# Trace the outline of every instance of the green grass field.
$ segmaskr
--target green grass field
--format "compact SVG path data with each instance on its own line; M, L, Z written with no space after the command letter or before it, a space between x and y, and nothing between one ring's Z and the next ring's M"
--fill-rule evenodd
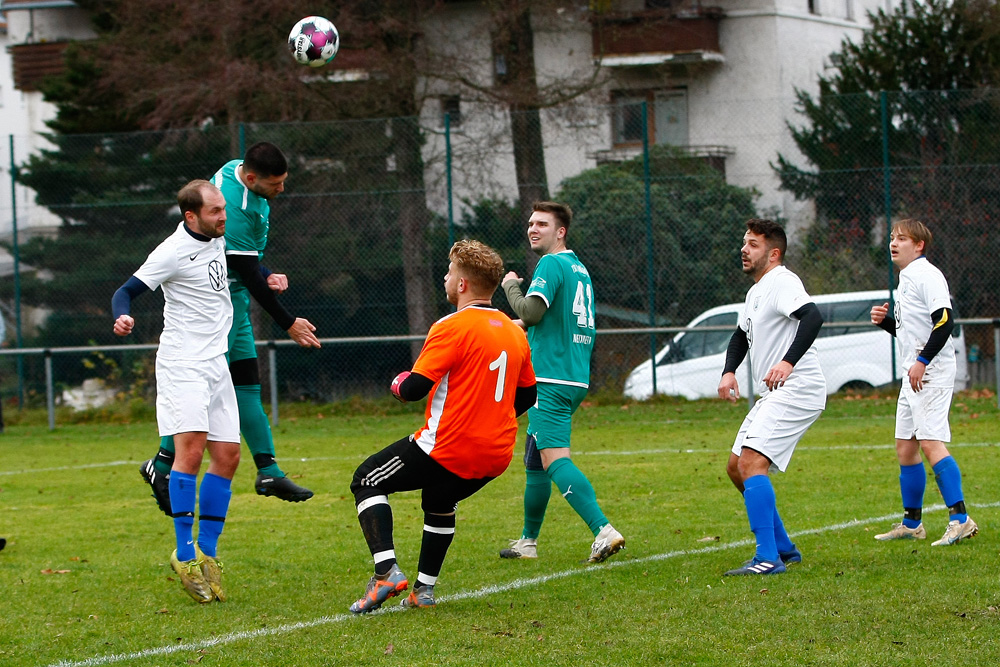
M167 563L173 547L172 523L157 510L138 474L138 463L156 451L154 423L63 425L50 434L43 421L9 414L8 431L0 436L0 534L10 541L0 556L0 665L523 665L994 665L1000 663L1000 426L994 397L962 394L952 407L953 453L962 468L969 511L982 528L978 538L950 547L930 547L948 522L931 475L924 516L930 539L917 543L876 543L872 537L898 518L900 504L892 436L893 398L835 399L799 446L788 473L774 478L779 508L805 559L782 576L726 579L720 574L751 556L753 548L741 499L724 474L729 447L747 406L708 401L584 406L575 419L575 459L592 480L606 514L627 537L627 549L601 566L583 566L593 536L557 493L553 494L536 561L501 561L496 553L521 530L521 442L509 472L460 506L457 534L437 587L437 609L399 611L393 602L371 616L352 618L346 609L363 591L372 567L348 489L353 470L364 457L419 426L421 416L410 406L289 406L275 434L281 464L318 495L299 505L255 496L249 456L237 475L229 521L221 543L229 601L200 607L183 593ZM422 524L417 494L393 496L399 565L414 579Z

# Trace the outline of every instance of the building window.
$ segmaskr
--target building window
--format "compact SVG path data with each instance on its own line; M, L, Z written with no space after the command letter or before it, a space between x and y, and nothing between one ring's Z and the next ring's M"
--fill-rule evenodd
M807 0L807 4L808 12L811 14L819 15L819 0Z
M615 96L612 113L613 137L613 143L617 145L641 144L643 140L642 132L643 128L643 103L647 101L646 96L622 95Z
M643 140L643 103L646 103L646 123L649 144L666 144L685 147L688 143L687 94L685 89L668 89L664 90L622 92L613 96L612 117L612 135L613 145L617 147L642 144Z
M854 21L856 20L854 0L845 0L845 16L847 20Z
M462 123L462 118L460 97L456 95L454 96L445 96L441 98L441 125L444 126L445 122L445 116L447 115L449 122L451 128L459 127Z

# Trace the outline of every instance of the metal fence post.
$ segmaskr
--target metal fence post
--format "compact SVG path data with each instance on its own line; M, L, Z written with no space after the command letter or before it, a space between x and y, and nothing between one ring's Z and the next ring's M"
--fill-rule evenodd
M881 124L883 169L884 209L886 222L885 255L887 262L890 313L894 312L893 282L894 272L888 245L892 227L891 196L891 173L889 143L889 126L887 92L883 90L880 94L880 106ZM895 380L898 376L898 370L896 364L895 348L896 340L895 336L890 336L889 341L892 376Z
M993 318L994 334L994 357L995 385L997 397L997 406L1000 410L1000 318Z
M655 302L655 279L651 197L651 175L649 153L647 102L642 101L642 126L643 164L644 186L644 206L647 242L647 276L649 303L649 327L656 327ZM652 380L652 394L655 398L657 393L656 352L656 333L650 333L650 361L652 368L651 376Z
M23 348L23 336L19 263L19 250L16 196L17 166L15 161L14 137L11 133L9 137L9 146L11 181L11 198L13 262L14 297L15 307L15 336L17 349ZM16 364L18 377L18 402L19 410L24 410L24 361L22 355L18 355Z
M46 381L46 401L48 417L48 425L50 431L54 430L55 426L54 397L54 385L52 361L52 351L49 349L44 349L44 361Z
M272 412L271 415L271 422L273 426L277 426L279 422L279 409L278 400L277 375L276 352L277 346L272 339L268 344L269 379L270 383L271 405Z

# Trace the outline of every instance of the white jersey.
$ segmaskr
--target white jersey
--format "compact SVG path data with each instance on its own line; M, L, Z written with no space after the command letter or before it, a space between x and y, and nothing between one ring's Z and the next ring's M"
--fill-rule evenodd
M894 308L894 318L896 322L896 333L904 373L915 363L933 330L932 313L942 308L952 308L947 281L941 271L922 256L913 261L900 271L896 302ZM926 386L953 387L956 373L956 359L953 339L949 336L945 344L927 367L923 380Z
M782 360L794 340L799 323L791 314L813 300L805 290L799 277L782 265L764 274L748 291L738 325L747 335L754 391L764 398L771 396L782 401L792 403L804 408L824 408L826 404L826 382L819 363L815 343L811 346L795 365L784 385L771 392L762 380L770 369Z
M182 221L175 232L154 249L134 275L153 291L162 286L165 300L164 313L164 328L159 341L158 358L177 360L206 360L226 353L228 349L228 333L232 323L233 311L227 280L224 237L201 241L193 235Z

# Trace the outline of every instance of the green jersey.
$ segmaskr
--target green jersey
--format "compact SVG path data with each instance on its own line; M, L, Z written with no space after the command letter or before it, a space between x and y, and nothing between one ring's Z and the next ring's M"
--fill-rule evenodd
M542 256L537 266L525 296L537 295L545 301L547 310L539 323L529 328L528 335L537 381L582 387L589 387L591 356L595 340L595 315L593 286L588 271L572 250Z
M226 221L225 238L227 255L255 255L259 261L263 258L264 250L267 244L269 227L269 203L267 199L251 191L240 179L237 170L243 160L234 160L227 163L213 176L212 181L221 191L226 201ZM229 274L231 292L245 291L246 288L238 274Z

